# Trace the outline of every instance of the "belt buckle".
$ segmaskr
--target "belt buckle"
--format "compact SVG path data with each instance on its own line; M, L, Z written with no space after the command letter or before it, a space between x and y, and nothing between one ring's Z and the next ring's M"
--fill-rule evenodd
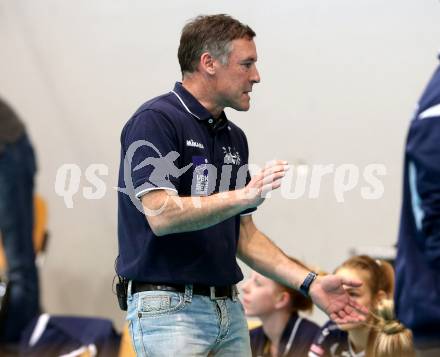
M216 296L216 288L213 286L211 286L209 287L210 291L210 299L213 300L219 300L226 299L229 297L227 296Z

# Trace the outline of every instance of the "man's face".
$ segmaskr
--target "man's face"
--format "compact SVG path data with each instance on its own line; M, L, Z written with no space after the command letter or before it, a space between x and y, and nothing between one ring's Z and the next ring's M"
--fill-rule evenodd
M232 40L232 48L228 62L225 66L216 60L216 92L214 96L217 105L224 107L230 107L239 111L247 111L250 106L250 96L249 94L252 90L252 86L260 81L260 77L256 66L257 56L256 47L254 41L246 38L241 39Z

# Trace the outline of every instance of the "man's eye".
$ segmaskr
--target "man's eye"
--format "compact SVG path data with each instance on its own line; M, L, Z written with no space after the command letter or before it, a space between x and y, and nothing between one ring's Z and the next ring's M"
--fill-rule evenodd
M242 65L247 68L249 69L250 67L251 69L252 63L243 63Z

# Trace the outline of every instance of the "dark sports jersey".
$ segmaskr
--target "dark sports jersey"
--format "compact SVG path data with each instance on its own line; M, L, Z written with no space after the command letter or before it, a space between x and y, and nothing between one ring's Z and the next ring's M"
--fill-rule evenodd
M308 355L310 357L364 357L365 353L364 351L357 353L354 352L349 342L348 335L345 331L340 330L334 322L328 321L321 329L317 335L310 348Z
M292 357L306 357L309 350L310 346L319 330L319 326L307 319L300 317L298 314L294 313L287 323L282 335L279 345L279 356ZM262 326L251 330L250 334L252 354L253 357L270 357L270 342L265 334Z

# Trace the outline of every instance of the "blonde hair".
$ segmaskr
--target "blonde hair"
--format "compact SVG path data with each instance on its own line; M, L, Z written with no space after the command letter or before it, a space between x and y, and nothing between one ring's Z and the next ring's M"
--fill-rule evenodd
M336 270L337 271L342 268L347 268L361 270L367 272L369 276L367 283L373 297L376 297L379 292L381 291L385 292L387 298L392 298L394 291L394 270L390 263L383 260L376 260L366 255L361 255L357 256L353 256L341 264Z
M393 301L389 299L383 299L376 308L376 313L372 315L376 321L373 327L369 345L367 348L366 356L371 357L415 357L415 352L413 342L413 337L411 331L407 328L395 318Z

